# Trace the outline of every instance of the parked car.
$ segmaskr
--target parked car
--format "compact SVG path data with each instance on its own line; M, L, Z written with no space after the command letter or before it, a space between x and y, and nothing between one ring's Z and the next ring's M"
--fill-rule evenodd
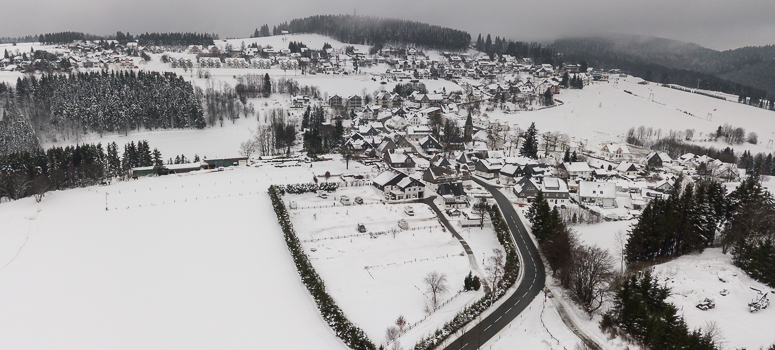
M319 197L323 199L327 199L327 193L324 191L321 190L317 192L318 196Z
M293 200L292 199L289 203L289 208L292 209L297 209L297 202Z
M410 216L414 216L414 211L412 206L406 206L404 210L405 214L409 215Z
M357 231L361 233L365 233L366 231L366 229L364 225L365 224L359 223L357 225Z
M340 203L346 206L348 206L352 204L352 203L351 199L348 196L344 195L340 197Z
M404 219L400 219L398 222L398 226L403 230L407 230L408 228L408 224L406 220Z
M362 198L360 197L355 197L354 202L355 200L355 203L360 205L364 203Z

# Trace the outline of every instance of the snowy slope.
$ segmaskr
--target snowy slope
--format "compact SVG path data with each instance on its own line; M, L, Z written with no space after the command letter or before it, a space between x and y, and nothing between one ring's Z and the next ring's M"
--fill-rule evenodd
M533 121L540 132L559 131L577 139L586 139L590 149L602 142L622 142L629 128L643 126L661 129L664 136L668 130L682 131L688 129L695 129L694 141L699 141L725 123L738 127L743 127L748 132L757 132L759 136L759 145L746 144L733 146L737 153L747 150L758 152L772 152L766 148L767 141L775 138L775 113L758 108L658 86L654 84L638 85L639 77L620 78L619 82L595 83L580 90L563 90L555 98L562 101L563 105L538 111L520 112L513 114L505 114L499 111L489 112L490 118L516 123L525 130ZM722 142L702 142L701 145L722 148L730 146ZM710 112L712 121L705 120ZM648 99L654 92L653 102ZM623 92L629 90L633 95Z
M770 308L751 314L747 305L758 295L751 287L770 293L770 301L772 292L770 288L749 278L745 273L731 264L731 254L723 255L720 249L706 249L702 254L696 254L683 256L673 261L655 266L654 271L656 276L673 291L667 301L677 306L690 328L705 327L708 322L715 322L720 330L725 341L724 349L756 349L769 346L775 343L775 334L772 330L775 320L775 311ZM714 299L716 304L715 310L701 311L695 305L706 298ZM727 289L730 293L726 296L719 295L722 289Z
M0 219L4 228L0 233L0 343L7 349L219 349L345 349L320 317L313 301L300 281L284 242L266 191L269 183L309 181L309 171L244 168L232 171L143 179L104 186L49 193L39 205L31 198L2 204ZM110 211L104 210L107 191Z

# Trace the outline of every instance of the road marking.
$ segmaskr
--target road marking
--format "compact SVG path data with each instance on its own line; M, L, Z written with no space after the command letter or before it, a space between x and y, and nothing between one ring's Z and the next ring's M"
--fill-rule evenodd
M509 307L506 312L508 313L509 312L512 310L512 307Z
M496 322L498 322L502 317L503 316L499 316L495 321Z
M465 348L468 344L469 343L465 343L462 347L463 348Z
M485 331L487 331L491 326L492 325L488 325L484 330Z
M523 298L529 293L527 292L525 292L522 297Z

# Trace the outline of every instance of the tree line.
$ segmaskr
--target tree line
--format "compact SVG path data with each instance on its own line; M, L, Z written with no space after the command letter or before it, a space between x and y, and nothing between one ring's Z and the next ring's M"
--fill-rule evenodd
M38 202L47 191L67 189L95 185L109 182L113 178L127 176L132 167L163 165L161 154L156 148L152 151L147 141L141 141L136 144L132 142L126 144L121 157L116 142L109 143L106 150L101 144L87 144L63 147L52 147L46 150L39 148L0 155L0 196L14 200L34 195Z
M42 34L38 37L38 41L44 44L67 44L77 40L85 40L85 34L80 32L58 32L56 33L52 33Z
M389 44L411 44L432 49L461 51L467 49L471 40L471 35L464 31L413 21L365 16L343 15L318 15L305 18L291 20L274 27L273 35L278 35L284 30L294 33L315 33L332 37L344 43L370 45L375 46Z
M194 45L209 46L214 44L214 40L218 40L218 35L214 34L190 32L148 33L148 32L136 36L118 31L115 36L115 40L124 45L128 42L137 41L139 45L148 46L183 46Z
M481 34L479 34L473 48L479 51L487 53L492 58L496 54L499 56L508 55L520 58L531 58L537 64L556 64L555 60L557 53L554 49L545 47L541 44L536 42L526 42L509 40L496 36L494 42L489 33L484 40Z

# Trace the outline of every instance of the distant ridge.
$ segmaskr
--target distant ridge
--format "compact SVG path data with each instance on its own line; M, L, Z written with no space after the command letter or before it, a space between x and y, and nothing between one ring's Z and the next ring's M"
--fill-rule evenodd
M549 46L565 55L566 60L586 59L592 67L625 69L631 74L646 78L650 74L650 81L661 82L664 75L672 83L693 87L699 87L758 98L766 98L768 90L771 98L775 90L775 45L755 47L745 47L733 50L719 51L703 47L697 44L655 37L625 34L606 34L594 36L559 39Z
M468 49L471 41L471 35L464 31L420 22L397 19L365 16L347 15L317 15L304 18L296 19L280 24L274 28L273 33L285 30L291 33L314 33L329 36L344 43L369 45L380 47L386 44L413 44L424 48L455 51L462 51Z

